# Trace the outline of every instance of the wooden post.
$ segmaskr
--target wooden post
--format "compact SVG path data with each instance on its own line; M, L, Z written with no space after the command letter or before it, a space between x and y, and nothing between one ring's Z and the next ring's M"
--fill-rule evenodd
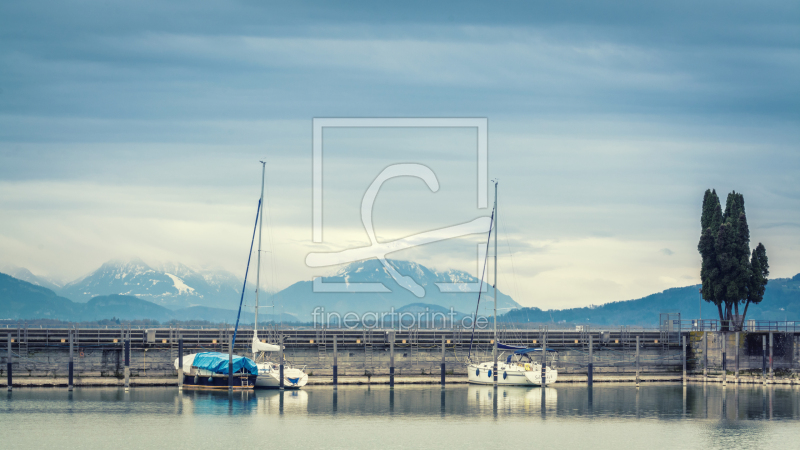
M726 351L727 349L727 333L721 331L722 341L722 364L723 378L722 383L724 388L727 384L727 363L726 365L727 355Z
M279 378L280 376L279 382L279 386L280 390L284 390L285 386L284 385L284 365L283 342L283 336L280 332L279 339L279 344L280 348L279 353Z
M682 375L682 382L683 386L687 386L687 365L686 361L687 355L686 336L682 336L682 366L683 370Z
M337 343L338 339L335 334L333 337L333 385L335 390L338 385L338 350Z
M636 339L636 353L635 357L636 361L636 374L635 379L637 389L639 387L640 377L639 370L640 372L640 349L639 351L640 343L640 338L637 334Z
M589 360L587 372L587 379L590 386L593 384L593 339L591 333L588 333L589 339ZM590 405L591 403L591 393L590 395Z
M390 351L390 358L389 379L390 387L392 388L394 387L395 377L395 331L389 331Z
M770 382L774 382L773 359L773 332L769 332L769 374Z
M12 375L12 334L8 332L7 337L7 348L8 352L7 361L7 390L12 392L12 386L13 382Z
M130 340L131 336L130 334L130 330L128 330L127 337L124 342L124 385L125 391L129 391L130 381L130 356L131 344Z
M446 366L445 363L445 337L443 333L442 337L441 348L442 352L441 359L441 386L444 387L445 385Z
M184 376L185 376L183 368L183 341L182 337L179 337L178 342L178 389L182 391L184 380Z
M739 379L739 357L740 349L739 351L740 341L740 332L737 331L735 334L735 341L736 339L735 348L735 381L738 385Z
M68 330L69 336L69 349L68 372L68 390L71 391L73 390L73 370L74 366L73 357L73 330Z

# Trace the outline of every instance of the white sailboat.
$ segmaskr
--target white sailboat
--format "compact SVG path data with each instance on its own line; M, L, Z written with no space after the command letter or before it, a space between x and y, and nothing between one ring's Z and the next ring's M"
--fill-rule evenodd
M308 375L304 373L303 369L295 367L287 363L283 357L282 344L272 344L261 342L258 336L258 322L260 283L261 241L262 236L263 214L265 171L265 162L262 160L262 186L259 219L259 227L255 306L255 316L253 338L251 348L254 360L258 369L258 376L255 382L255 388L281 388L281 361L275 362L269 360L269 354L273 352L280 352L280 358L283 358L283 387L287 389L297 389L306 385L308 381Z
M494 295L494 324L492 361L480 363L468 363L468 380L470 384L517 386L540 386L555 383L557 379L557 369L547 366L547 354L555 351L551 349L516 347L500 344L497 338L497 220L497 182L495 179L495 199L489 240L494 229L494 283L493 287ZM498 362L498 349L514 350L509 354L504 362ZM541 353L541 358L531 358L537 353ZM481 284L486 271L485 266L481 278ZM487 257L489 243L487 241ZM477 308L475 318L477 321Z

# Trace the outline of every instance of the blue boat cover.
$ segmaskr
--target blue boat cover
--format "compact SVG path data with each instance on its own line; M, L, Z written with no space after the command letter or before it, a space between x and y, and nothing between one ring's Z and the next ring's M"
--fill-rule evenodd
M514 354L525 354L535 352L541 352L543 348L523 348L525 349L520 349L515 351ZM546 351L549 352L555 352L557 351L551 348L547 348Z
M497 347L498 349L509 350L517 350L524 349L527 347L516 346L505 344L498 342Z
M191 366L210 371L217 374L228 374L229 355L227 353L211 352L197 353ZM252 375L258 375L258 370L254 361L248 358L234 355L232 361L234 374L244 370Z

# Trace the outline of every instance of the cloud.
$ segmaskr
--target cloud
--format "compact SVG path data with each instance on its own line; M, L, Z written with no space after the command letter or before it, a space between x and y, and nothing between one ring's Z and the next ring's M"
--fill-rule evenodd
M4 3L0 17L0 216L0 261L70 278L122 253L201 264L216 263L235 273L240 273L259 189L260 160L266 157L270 226L284 284L313 275L302 262L306 253L321 250L311 243L311 118L327 116L489 117L490 177L500 177L501 283L519 288L518 302L530 306L561 307L638 297L697 278L700 201L705 188L745 193L753 239L767 244L774 274L798 272L800 197L796 144L800 138L800 53L797 34L798 10L793 2L746 3L582 3L579 7L511 1L491 8L480 2L369 4L147 1L104 6L52 1ZM400 179L380 194L373 217L380 239L391 239L470 220L486 212L475 209L473 136L466 132L331 132L325 148L326 247L341 248L366 241L358 211L361 194L380 169L393 162L422 162L437 172L442 188L436 195ZM478 240L464 240L416 248L396 257L475 272Z

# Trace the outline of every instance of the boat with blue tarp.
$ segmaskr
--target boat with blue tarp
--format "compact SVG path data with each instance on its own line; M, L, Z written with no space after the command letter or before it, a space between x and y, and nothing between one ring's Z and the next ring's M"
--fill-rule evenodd
M229 354L216 352L203 352L183 356L183 367L184 387L192 387L210 389L227 389L229 385L228 377L229 369ZM233 389L253 389L258 375L258 367L252 359L246 357L234 355L232 359ZM175 364L176 369L180 370L177 358Z

